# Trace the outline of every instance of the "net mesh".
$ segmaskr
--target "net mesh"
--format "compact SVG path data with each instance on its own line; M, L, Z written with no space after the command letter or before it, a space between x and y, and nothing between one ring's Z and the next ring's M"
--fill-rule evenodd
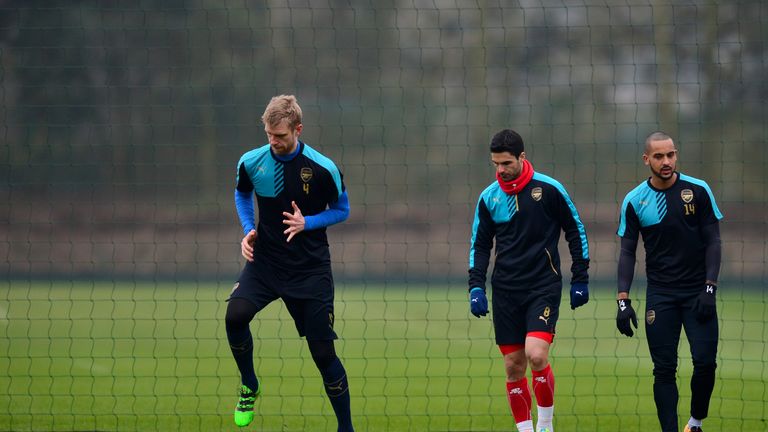
M677 139L682 172L708 181L723 212L719 368L707 429L765 430L767 392L766 201L766 27L768 8L762 1L506 1L393 0L255 1L188 0L31 3L0 1L0 265L0 388L0 430L230 430L239 379L224 333L225 301L243 263L238 250L241 234L232 198L239 155L266 142L259 118L271 95L296 94L305 114L302 139L333 159L343 171L352 207L350 220L329 230L336 282L337 349L349 374L354 420L359 430L508 430L514 426L504 394L504 371L488 319L477 320L467 312L466 273L472 218L479 193L494 180L486 146L495 131L509 126L521 133L534 168L563 182L577 205L590 237L592 301L574 312L563 308L551 357L557 382L555 426L561 430L654 430L657 425L652 393L652 368L642 328L638 338L620 338L614 326L618 207L625 194L648 175L640 160L640 144L648 133L661 128ZM335 430L335 420L310 354L281 301L262 311L253 324L256 369L265 388L253 426L261 430ZM685 339L680 346L680 420L687 419L691 360ZM641 311L644 295L642 251L632 295ZM563 269L571 268L566 246L561 245Z

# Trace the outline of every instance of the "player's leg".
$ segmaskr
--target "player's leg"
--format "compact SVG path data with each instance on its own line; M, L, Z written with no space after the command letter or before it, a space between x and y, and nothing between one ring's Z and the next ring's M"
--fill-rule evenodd
M256 376L253 361L253 340L249 325L256 313L276 298L275 294L271 292L262 276L257 276L260 271L254 268L248 263L242 272L238 281L235 285L229 299L225 319L225 327L231 351L240 373L242 383L239 400L234 413L234 422L241 427L249 425L253 419L253 409L256 399L261 392L261 386Z
M250 301L243 298L234 298L229 301L226 314L225 325L231 351L241 375L241 386L239 399L234 412L234 420L236 425L242 427L249 425L253 421L255 401L261 391L260 385L255 373L253 362L253 342L249 327L249 323L257 311L255 305Z
M322 377L325 390L336 416L338 424L338 431L354 431L351 416L351 407L349 387L346 371L340 359L336 354L334 342L336 335L332 328L334 319L332 305L325 302L309 301L304 305L304 329L301 333L305 334L312 357Z
M553 371L548 359L550 346L554 337L555 329L559 314L559 307L562 285L558 283L548 287L532 297L528 306L527 325L528 331L525 344L526 356L532 371L533 390L537 401L537 413L536 432L553 432L554 395L555 381Z
M350 397L348 381L345 369L341 361L336 354L333 340L308 340L308 345L314 361L323 379L325 390L337 418L338 426L338 431L353 431Z
M554 394L555 381L551 366L548 361L548 354L552 335L548 333L538 332L533 332L528 334L526 341L525 348L527 360L531 366L533 389L537 403L537 413L536 432L553 432Z
M258 383L253 364L253 339L249 328L249 324L257 312L256 307L251 301L243 298L233 298L228 303L225 321L225 327L231 351L240 372L242 384L253 390L258 389Z
M689 428L695 426L701 427L702 420L707 418L711 395L715 384L716 357L719 337L719 328L717 316L705 322L699 322L688 304L685 304L683 315L683 323L690 347L693 363L693 373L690 384L691 392L691 417L688 422Z
M354 431L351 418L350 395L347 375L344 367L335 350L334 341L337 337L334 330L333 283L331 274L329 272L313 275L305 275L293 280L291 290L297 293L312 294L312 298L298 298L283 296L286 305L295 322L299 334L306 337L312 357L322 377L326 393L332 406L338 422L338 431Z
M648 346L654 366L653 372L654 376L653 393L662 432L678 432L677 407L679 397L676 382L677 352L682 324L681 310L673 295L649 292L647 296L645 328Z
M525 340L526 330L524 301L526 297L525 293L508 292L502 289L493 288L492 305L494 319L493 322L496 341L504 358L506 377L506 393L508 402L519 432L528 432L533 431L533 426L531 414L532 398L525 373L527 368L527 361L525 353Z
M531 413L532 399L526 376L527 360L525 354L525 344L510 344L498 346L504 358L504 362L506 375L506 383L507 399L514 419L519 432L528 432L533 431L533 425Z

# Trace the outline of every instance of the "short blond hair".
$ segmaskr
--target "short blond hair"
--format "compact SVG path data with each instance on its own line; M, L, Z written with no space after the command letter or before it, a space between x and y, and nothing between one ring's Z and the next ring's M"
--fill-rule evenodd
M279 95L272 98L266 108L261 118L262 122L266 125L271 126L277 126L284 121L288 121L288 126L292 129L302 123L302 111L294 95Z

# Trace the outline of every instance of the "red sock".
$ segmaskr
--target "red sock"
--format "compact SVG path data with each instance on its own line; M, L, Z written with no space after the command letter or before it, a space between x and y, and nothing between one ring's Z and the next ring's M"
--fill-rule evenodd
M531 407L532 401L530 391L528 385L527 378L524 377L516 382L506 382L508 401L514 418L516 423L531 420Z
M553 406L555 380L550 366L549 364L546 368L540 371L532 371L533 385L534 394L535 394L538 406L545 407Z

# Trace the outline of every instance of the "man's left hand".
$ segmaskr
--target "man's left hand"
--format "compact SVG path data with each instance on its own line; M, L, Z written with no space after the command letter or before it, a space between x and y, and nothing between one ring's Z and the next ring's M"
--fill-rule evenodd
M288 228L283 232L288 235L286 242L290 242L293 237L297 234L303 231L305 227L305 219L297 205L294 200L291 203L294 211L293 213L283 212L283 216L287 219L282 220L284 224L288 225Z
M708 321L716 315L716 296L717 286L712 283L706 283L704 289L695 300L692 308L698 321L703 322Z
M570 305L572 310L579 307L584 305L589 301L589 297L588 284L581 282L575 282L577 283L572 283L570 293Z

